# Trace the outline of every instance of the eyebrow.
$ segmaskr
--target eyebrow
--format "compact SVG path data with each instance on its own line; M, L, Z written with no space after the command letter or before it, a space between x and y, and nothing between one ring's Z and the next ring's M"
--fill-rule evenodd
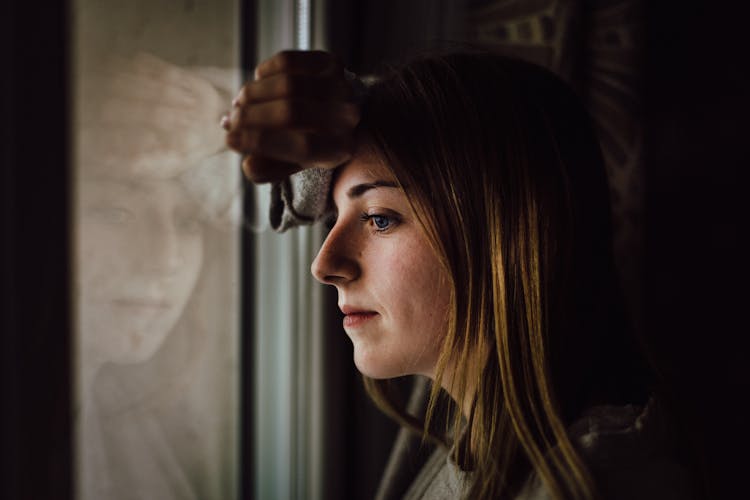
M397 188L398 186L395 182L381 180L377 180L370 183L365 183L356 185L350 188L347 192L347 196L351 199L357 198L361 196L369 190L381 187Z
M81 178L81 182L92 183L101 183L111 185L125 190L129 192L138 192L142 190L142 185L129 179L117 179L101 175L99 176L92 175L90 176Z

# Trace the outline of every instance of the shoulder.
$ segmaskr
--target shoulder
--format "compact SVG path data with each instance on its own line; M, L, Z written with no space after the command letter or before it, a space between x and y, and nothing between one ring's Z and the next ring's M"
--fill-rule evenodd
M464 497L471 484L471 473L464 471L451 459L450 451L439 445L421 470L405 494L402 500L451 500Z
M672 426L663 408L653 396L645 406L630 405L622 406L603 406L593 407L571 426L571 437L594 476L603 497L607 499L640 499L644 500L668 498L678 500L692 498L689 473L675 456L672 435Z
M598 406L590 408L571 426L569 431L572 442L591 471L602 498L608 500L652 500L668 498L674 500L687 500L693 498L690 478L686 468L674 456L670 422L656 399L651 398L645 406L632 405L618 406ZM537 476L533 474L516 500L547 500L552 498Z

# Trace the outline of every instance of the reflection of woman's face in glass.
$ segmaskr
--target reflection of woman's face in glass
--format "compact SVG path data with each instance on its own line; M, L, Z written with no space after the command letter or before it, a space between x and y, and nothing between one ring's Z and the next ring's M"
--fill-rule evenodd
M94 362L134 363L146 360L160 347L181 314L192 292L201 268L203 256L203 235L197 212L176 180L125 181L121 180L84 180L79 188L80 218L79 250L80 302L79 318L86 355Z

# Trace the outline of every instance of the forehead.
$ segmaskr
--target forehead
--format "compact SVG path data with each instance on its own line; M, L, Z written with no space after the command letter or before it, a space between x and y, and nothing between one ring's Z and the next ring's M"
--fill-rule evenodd
M357 151L350 162L338 168L334 180L332 188L332 193L334 198L338 198L344 196L347 190L353 186L360 184L371 183L375 181L384 181L396 183L396 179L390 170L382 161L379 157L372 153L364 151Z
M120 179L102 178L95 178L81 179L80 188L78 192L81 199L86 200L94 199L121 203L125 202L135 207L142 206L144 202L151 206L174 206L178 204L187 206L192 204L192 200L178 181L174 180L163 181L159 180L137 181L124 181Z

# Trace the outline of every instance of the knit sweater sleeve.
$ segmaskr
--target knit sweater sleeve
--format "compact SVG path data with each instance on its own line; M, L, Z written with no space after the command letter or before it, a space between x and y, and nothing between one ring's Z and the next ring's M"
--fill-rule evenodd
M276 231L281 232L296 226L312 224L327 217L330 211L328 200L333 170L313 168L304 170L292 175L273 185L271 189L271 201L269 215L271 227Z

